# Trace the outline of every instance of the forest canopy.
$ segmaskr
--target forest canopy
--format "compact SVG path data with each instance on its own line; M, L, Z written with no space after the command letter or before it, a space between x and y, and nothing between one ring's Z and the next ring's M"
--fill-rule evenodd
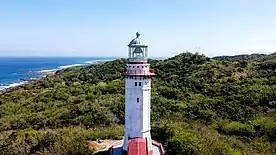
M226 57L216 58L209 58L203 55L188 53L182 53L174 57L164 60L150 60L151 67L155 69L156 76L153 78L151 103L152 137L163 144L168 155L201 154L235 155L242 154L272 154L276 152L276 54L264 55L241 56L233 58ZM122 74L126 64L127 59L118 59L100 64L83 67L75 67L60 71L56 74L27 84L0 92L0 154L92 154L94 150L88 149L89 142L98 139L123 139L124 113L124 78Z

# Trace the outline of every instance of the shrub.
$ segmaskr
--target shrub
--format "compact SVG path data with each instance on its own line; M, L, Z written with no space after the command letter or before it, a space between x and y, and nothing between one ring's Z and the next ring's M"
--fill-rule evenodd
M255 128L257 132L258 135L257 136L265 135L269 137L270 140L275 140L276 138L276 122L274 118L270 117L261 117L257 118L250 123L255 127Z
M258 118L257 118L251 122L252 125L257 128L258 127L262 130L266 131L267 132L271 132L275 131L276 127L276 122L274 118L270 117L260 117Z
M196 155L200 154L200 142L198 138L197 134L196 134L192 132L183 132L181 133L176 135L171 138L168 143L166 150L167 151L169 155L186 155L184 154L191 155Z
M251 145L253 148L254 149L261 153L265 153L270 147L270 145L266 138L262 137L260 138L255 138L251 141Z
M113 126L108 128L96 130L86 130L82 131L82 132L86 139L92 140L103 139L108 139L119 140L123 138L123 128L124 130L123 126Z
M246 136L253 135L253 134L255 131L253 126L249 124L245 124L238 122L233 121L233 122L226 124L222 127L222 130L227 133L231 134L235 134L243 136Z
M241 153L233 148L228 144L223 142L218 143L216 144L215 153L217 155L241 155Z
M211 122L216 116L216 113L209 109L207 110L200 110L202 109L198 110L197 117L207 122Z
M161 143L165 146L167 146L168 141L173 137L174 133L173 129L168 125L155 125L151 127L151 133L152 139L153 139Z

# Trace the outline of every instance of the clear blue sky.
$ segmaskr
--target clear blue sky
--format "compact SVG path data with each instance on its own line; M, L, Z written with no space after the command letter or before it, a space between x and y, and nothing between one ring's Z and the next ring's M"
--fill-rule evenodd
M195 50L198 45L200 48L200 52L208 56L225 55L231 55L256 52L271 53L276 51L276 0L43 0L6 0L0 2L0 56L127 56L127 45L131 39L135 36L136 31L139 31L148 44L151 56L171 56L187 50Z

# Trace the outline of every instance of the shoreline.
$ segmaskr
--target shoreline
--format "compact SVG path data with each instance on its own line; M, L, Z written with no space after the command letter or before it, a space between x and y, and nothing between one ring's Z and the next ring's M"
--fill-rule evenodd
M91 65L95 65L104 63L108 61L113 61L111 60L90 60L92 61L87 61L82 64L76 64L60 66L59 67L55 69L51 69L36 71L31 71L24 73L20 73L23 74L28 74L39 75L39 77L27 77L19 79L18 78L19 82L16 82L4 85L5 84L0 85L0 92L2 92L9 89L24 85L30 82L36 81L46 77L48 76L57 75L55 74L59 71L65 70L69 68L76 67L82 67Z

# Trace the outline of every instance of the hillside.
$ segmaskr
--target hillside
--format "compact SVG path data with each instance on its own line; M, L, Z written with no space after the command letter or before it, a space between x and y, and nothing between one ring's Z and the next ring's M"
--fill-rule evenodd
M236 60L216 60L197 54L184 53L165 60L149 60L156 73L152 87L152 137L164 145L169 155L184 154L216 154L220 155L257 154L274 154L276 147L276 113L275 109L276 103L276 55L273 54L247 60L240 59ZM103 64L71 68L59 72L55 75L0 93L0 154L90 154L94 151L89 146L91 140L102 139L122 139L124 119L124 87L122 73L127 62L123 58Z
M221 56L213 57L213 59L218 60L230 60L234 61L243 60L251 60L263 58L267 55L265 54L242 54L242 55L226 56Z

